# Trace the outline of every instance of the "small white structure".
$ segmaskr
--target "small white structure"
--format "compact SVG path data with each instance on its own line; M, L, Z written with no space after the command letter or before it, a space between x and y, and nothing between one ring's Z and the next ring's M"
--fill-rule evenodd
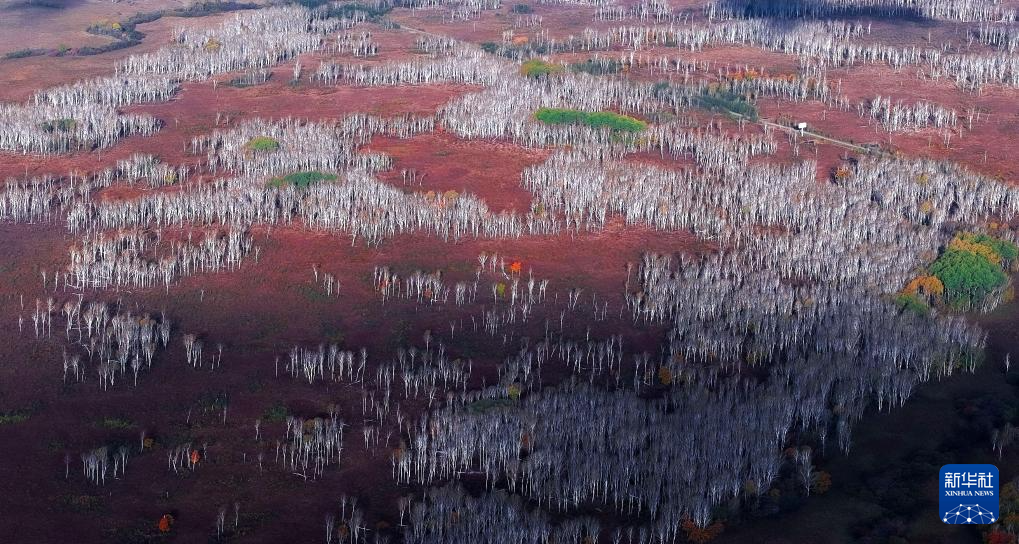
M808 125L806 122L798 122L793 126L801 132L805 131Z

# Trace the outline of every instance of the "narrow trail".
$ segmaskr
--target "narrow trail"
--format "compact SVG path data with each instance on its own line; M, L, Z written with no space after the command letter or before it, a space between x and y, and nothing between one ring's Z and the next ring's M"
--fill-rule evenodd
M769 127L776 128L785 132L797 134L801 136L806 136L865 154L875 153L875 150L846 141L826 136L807 130L801 130L764 119L760 119L756 122L764 127ZM735 115L739 116L739 114L733 113Z

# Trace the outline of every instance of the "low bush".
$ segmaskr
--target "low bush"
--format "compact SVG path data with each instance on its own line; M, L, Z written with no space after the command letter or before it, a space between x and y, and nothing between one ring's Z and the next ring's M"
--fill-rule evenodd
M910 311L923 316L929 315L929 307L925 301L915 294L906 293L902 293L895 298L895 302L901 311Z
M21 423L29 419L30 415L30 412L26 410L18 410L15 411L0 413L0 425L5 425Z
M118 40L105 45L97 47L91 46L84 46L77 49L76 54L80 56L90 56L109 52L129 47L140 44L142 40Z
M357 12L363 13L367 21L379 23L393 9L393 5L382 5L374 6L357 3L334 3L327 0L300 0L296 3L310 7L315 7L309 4L330 5L324 10L325 17L336 18L353 18Z
M122 430L134 428L135 424L131 421L125 418L107 417L98 422L98 425L103 428L113 430Z
M565 68L563 65L551 63L538 59L532 59L523 63L521 67L521 73L526 76L532 78L538 78L547 76L553 74L565 72Z
M288 410L284 404L280 403L276 403L265 410L263 414L263 419L268 422L280 422L285 421L289 414Z
M278 150L280 145L278 141L272 138L265 136L257 136L248 141L246 145L246 148L252 151L265 152Z
M49 52L45 49L31 48L25 48L4 54L3 59L17 59L43 55Z
M697 96L695 100L695 105L704 109L726 113L734 113L754 121L758 119L758 113L756 107L744 97L728 91L720 89L706 91Z
M535 119L547 124L581 124L596 128L607 128L616 132L641 132L647 128L647 123L635 118L607 111L591 112L570 109L542 108L535 113Z

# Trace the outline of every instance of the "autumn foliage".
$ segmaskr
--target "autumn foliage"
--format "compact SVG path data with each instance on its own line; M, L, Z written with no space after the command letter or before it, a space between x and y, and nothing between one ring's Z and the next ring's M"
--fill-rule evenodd
M903 293L915 295L926 295L929 297L940 297L944 292L944 286L940 279L935 276L929 275L922 275L911 280L903 290Z
M517 384L513 384L509 385L507 389L507 393L510 399L517 400L521 397L521 387Z
M823 471L819 471L814 474L812 483L811 484L811 491L817 494L824 494L829 490L832 484L832 479L830 473Z
M834 178L837 182L841 182L845 181L851 177L852 172L848 165L840 165L835 169L834 174Z
M956 309L963 310L978 306L989 296L998 292L1009 281L1004 269L1016 261L1019 256L1019 249L1013 243L983 234L963 232L953 237L939 257L929 266L928 272L911 280L899 294L896 300L900 307L914 310L922 314L927 313L929 304L942 303Z
M955 237L948 245L948 250L966 251L983 257L993 264L997 265L1001 264L1002 258L991 244L987 243L982 243L972 236L961 235Z
M1015 261L1019 251L1014 244L984 234L960 233L953 238L944 251L930 266L930 273L935 276L942 282L945 296L952 307L966 309L982 303L984 299L1006 284L1008 279L1002 267Z
M162 533L167 533L171 530L174 519L172 515L168 514L164 514L159 520L157 525L158 529Z
M756 70L748 68L735 71L728 74L729 79L736 81L745 80L750 81L758 78L762 76L762 74Z
M661 366L658 371L658 378L661 384L666 385L670 385L673 380L673 376L671 370L665 366Z

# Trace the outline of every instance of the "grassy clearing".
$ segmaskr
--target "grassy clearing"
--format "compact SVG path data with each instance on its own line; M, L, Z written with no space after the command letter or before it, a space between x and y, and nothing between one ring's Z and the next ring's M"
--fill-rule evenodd
M542 108L535 112L535 119L547 124L556 125L581 124L594 128L607 128L615 132L627 132L634 133L644 131L647 127L647 123L635 118L611 112L602 111L598 112L586 112L572 109Z
M532 59L525 62L521 65L521 73L527 77L534 78L546 77L550 75L565 72L565 66L559 64L551 63L538 59Z
M0 426L21 423L26 421L30 418L31 414L28 410L17 410L9 412L0 413Z
M98 426L110 430L123 430L135 428L135 424L131 421L125 418L108 417L98 421Z
M22 423L26 421L43 408L43 403L39 401L35 401L26 407L5 411L0 411L0 426Z
M279 188L289 186L300 188L306 188L318 183L325 181L336 181L337 175L314 171L303 171L285 175L287 176L272 178L269 182L270 186Z
M275 151L279 149L280 143L276 140L267 136L257 136L248 141L245 145L246 148L252 151L262 152Z

